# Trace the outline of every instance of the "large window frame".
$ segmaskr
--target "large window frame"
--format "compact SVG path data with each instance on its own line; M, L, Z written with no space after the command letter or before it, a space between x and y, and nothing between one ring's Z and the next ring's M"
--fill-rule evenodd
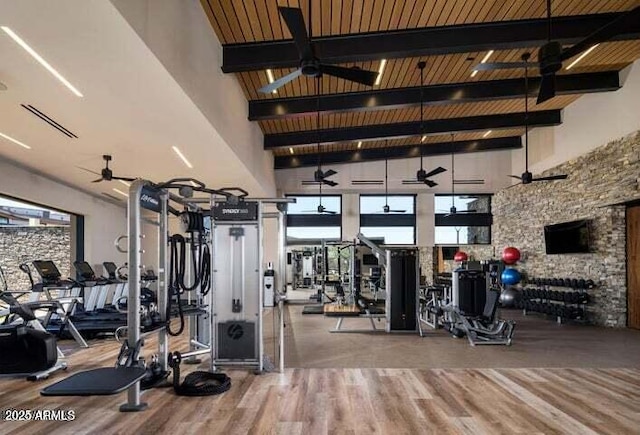
M316 238L290 240L288 233L288 228L302 228L325 227L335 227L339 228L339 237L336 239L331 238L330 240L342 240L343 229L342 224L343 198L341 194L322 194L323 201L327 198L339 198L340 210L338 213L334 214L307 213L303 214L299 213L287 213L287 244L297 244L295 243L307 244L310 242L323 240L321 238L315 239ZM298 198L302 197L309 198L320 198L319 194L286 194L285 197L290 198Z
M448 215L448 213L435 213L435 223L434 234L437 227L482 227L488 229L488 242L469 243L460 241L449 243L435 243L441 245L469 245L473 244L484 245L491 245L492 241L492 225L493 221L492 210L492 202L493 194L485 193L472 193L468 194L454 193L448 194L436 194L434 197L434 206L436 206L436 198L443 197L451 198L467 195L472 195L480 197L488 198L488 211L480 213L462 213L454 215Z
M413 227L413 238L412 243L386 243L387 245L408 246L416 245L417 235L417 217L416 213L417 207L417 194L391 194L387 195L381 194L360 194L358 199L360 213L359 214L359 231L364 234L363 227L387 227L391 228L396 227ZM380 213L362 213L362 199L369 197L385 198L385 196L389 198L400 197L411 197L413 205L413 213L390 213L386 214Z

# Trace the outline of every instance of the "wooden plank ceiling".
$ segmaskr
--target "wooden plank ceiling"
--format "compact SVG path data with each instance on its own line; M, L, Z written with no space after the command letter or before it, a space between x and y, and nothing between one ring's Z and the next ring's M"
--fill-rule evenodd
M313 36L328 36L465 24L546 17L545 0L401 0L311 0L311 20ZM308 25L309 21L309 0L296 0L201 0L204 9L221 44L247 43L291 39L290 33L277 11L278 5L300 7ZM374 89L393 89L420 86L420 72L416 67L418 60L426 60L425 85L477 82L523 77L523 70L484 71L471 76L472 68L485 56L487 52L470 52L411 58L389 59L380 82ZM558 74L572 74L603 71L618 71L640 57L640 40L609 42L601 44L575 67L568 71L563 68ZM420 107L392 110L358 111L321 115L320 124L322 129L416 121L420 120ZM425 120L520 112L524 111L524 98L506 100L447 104L424 108ZM248 101L316 95L316 79L302 76L281 88L274 94L260 94L257 89L268 83L266 70L235 73ZM553 16L569 16L627 11L640 5L640 0L552 0ZM316 115L284 117L258 122L265 135L317 129ZM336 94L371 90L372 88L325 75L320 86L322 94ZM525 51L532 52L532 60L537 59L537 49L521 49L495 51L489 62L519 61ZM538 106L530 99L531 110L563 109L581 95L563 95ZM385 141L376 140L363 142L361 148L420 144L420 136ZM323 144L322 153L357 149L355 142ZM342 64L377 71L381 61L369 61ZM485 132L468 132L455 135L456 141L481 139ZM490 137L502 137L522 134L522 129L493 130ZM295 154L316 153L316 145L295 146ZM429 136L423 143L447 142L449 134ZM272 70L276 79L294 70L286 68ZM276 156L290 154L289 147L273 150ZM529 74L538 76L537 68L532 67Z

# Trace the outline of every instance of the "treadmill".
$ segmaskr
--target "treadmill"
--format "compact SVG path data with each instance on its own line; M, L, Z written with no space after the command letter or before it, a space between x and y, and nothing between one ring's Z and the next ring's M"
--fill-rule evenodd
M86 311L83 305L76 302L69 318L83 338L92 338L103 335L113 335L116 329L126 325L126 314L115 311L104 313L98 310ZM83 296L88 296L100 281L89 264L85 262L74 262L74 266L79 274L79 282L73 281L74 285L81 290ZM46 290L52 283L58 288L66 283L72 281L62 280L61 275L54 263L50 261L36 261L34 266L43 279L43 285ZM68 332L65 323L57 319L51 319L47 325L47 331L64 338L68 338Z

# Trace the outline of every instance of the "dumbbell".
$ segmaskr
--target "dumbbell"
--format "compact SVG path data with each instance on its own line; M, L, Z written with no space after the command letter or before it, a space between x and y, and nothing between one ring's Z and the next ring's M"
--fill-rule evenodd
M552 278L551 281L551 285L554 286L558 286L558 280L556 278Z
M574 278L572 280L571 278L571 283L570 287L575 289L576 287L577 289L578 284L578 280Z
M594 281L590 279L589 278L586 282L586 288L588 289L592 289L596 286Z
M556 290L557 291L553 291L552 299L555 301L562 301L562 297L561 292Z
M586 281L583 279L579 279L578 282L578 289L585 289L586 287Z

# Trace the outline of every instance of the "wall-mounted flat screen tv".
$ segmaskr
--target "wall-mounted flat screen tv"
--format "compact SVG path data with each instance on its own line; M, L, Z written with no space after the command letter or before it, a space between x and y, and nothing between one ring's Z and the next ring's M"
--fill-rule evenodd
M544 226L544 230L546 253L547 254L590 253L590 248L589 244L590 234L589 228L590 224L590 220L580 220Z

